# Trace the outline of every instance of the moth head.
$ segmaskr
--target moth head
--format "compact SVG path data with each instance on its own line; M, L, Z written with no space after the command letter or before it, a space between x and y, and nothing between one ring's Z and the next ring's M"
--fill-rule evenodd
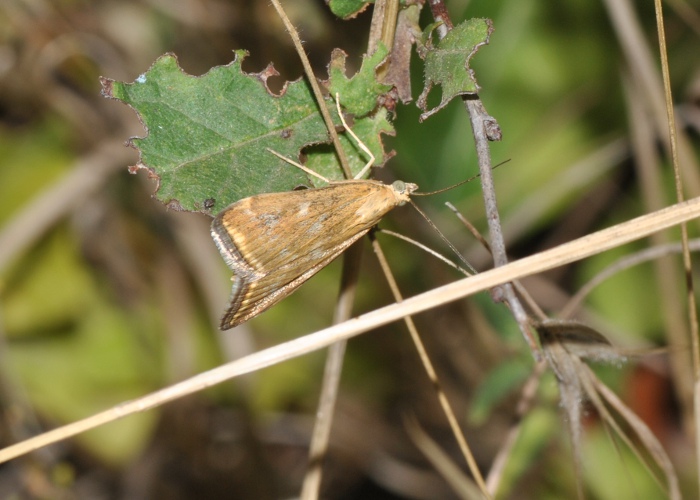
M394 191L399 202L398 205L400 206L404 204L409 201L410 195L418 189L417 185L413 183L407 183L397 180L392 183L392 188Z

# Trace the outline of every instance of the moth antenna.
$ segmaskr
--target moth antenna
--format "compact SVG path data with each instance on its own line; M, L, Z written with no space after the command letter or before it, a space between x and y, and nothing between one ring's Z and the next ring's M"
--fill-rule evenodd
M466 276L471 276L472 273L454 263L439 253L424 245L419 242L394 231L382 229L378 229L379 232L396 237L409 243L432 255L446 264L460 272Z
M439 229L419 207L411 200L408 201L416 210L432 227L453 252L465 265L469 271L473 274L477 274L477 271L471 265L457 249L444 235Z
M344 118L340 105L339 93L335 93L335 97L337 110L341 121L345 129L355 140L359 148L364 152L370 157L369 161L363 168L354 178L355 180L362 178L372 166L376 159L375 157L369 149L359 138L349 126Z
M416 192L412 193L412 196L425 196L437 194L447 191L464 184L468 183L477 178L480 177L480 174L476 174L476 175L452 185L435 191L427 192Z
M269 152L286 162L290 164L299 168L308 174L318 178L325 182L330 184L331 182L330 180L318 173L292 160L269 148L266 148Z
M445 188L430 192L416 192L412 193L412 196L424 196L438 194L449 190L472 181L481 176L477 174L467 179ZM494 166L491 170L493 170L502 165L510 161L510 159L503 161Z

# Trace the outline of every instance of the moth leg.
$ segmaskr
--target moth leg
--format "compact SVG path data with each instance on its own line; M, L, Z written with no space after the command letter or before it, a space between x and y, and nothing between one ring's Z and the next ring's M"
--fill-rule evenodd
M325 182L330 184L331 182L330 180L318 173L292 160L269 148L266 148L268 151L284 161L290 164L299 168L308 174L320 179Z
M355 177L354 179L359 179L363 177L368 171L374 163L376 158L369 149L359 138L352 130L347 123L344 118L342 111L341 111L339 94L336 92L335 97L337 109L340 119L345 129L355 140L359 148L369 156L370 160L363 168Z

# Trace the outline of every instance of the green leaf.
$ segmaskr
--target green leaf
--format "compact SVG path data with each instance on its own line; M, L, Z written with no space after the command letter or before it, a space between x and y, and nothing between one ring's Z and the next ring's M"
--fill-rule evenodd
M258 193L284 191L308 182L306 174L272 155L267 148L296 160L303 146L328 141L328 135L311 92L304 80L288 83L279 97L271 94L265 86L266 78L277 73L271 66L260 74L246 74L240 69L247 52L237 51L235 60L228 65L214 68L200 78L188 75L181 70L175 56L170 54L160 57L148 71L129 84L103 79L103 95L124 101L135 109L148 132L145 138L133 138L131 143L141 151L140 166L147 168L159 178L157 197L172 208L197 211L219 211L232 202Z
M444 107L456 96L475 93L480 90L472 71L469 67L469 61L481 46L488 44L493 28L492 22L488 19L470 19L456 26L441 40L434 47L431 41L431 32L439 25L433 24L426 30L423 37L426 44L419 52L425 60L424 76L425 80L425 87L418 99L417 104L423 112L420 118L421 122ZM440 104L427 112L427 98L432 88L436 84L442 85L442 98Z
M124 101L137 112L148 133L144 138L132 138L131 144L141 152L139 167L147 168L159 181L156 197L173 209L216 213L237 200L260 193L288 191L302 184L313 184L301 170L274 156L268 149L273 150L292 160L298 160L303 147L330 142L327 130L309 86L303 80L287 83L279 96L271 93L265 84L267 78L278 73L270 66L259 74L247 74L240 69L247 52L237 51L235 60L228 65L214 68L198 78L182 72L174 55L168 54L158 59L149 70L130 84L102 78L104 96ZM376 157L383 161L385 156L378 133L393 131L383 115L355 121L356 132L373 150ZM340 86L352 95L340 99L352 109L361 109L369 97L355 88L367 84L366 74L374 72L369 61L361 78L346 79ZM325 154L323 175L334 180L343 179L335 154ZM354 147L347 150L356 173L367 161Z
M363 57L361 68L352 78L346 78L346 55L341 49L334 49L329 67L329 81L330 93L334 96L339 93L341 104L350 112L358 116L363 116L371 112L377 105L377 98L390 90L393 86L380 83L376 79L376 69L385 59L388 54L388 49L381 41L372 55Z
M330 0L329 5L330 8L333 13L340 18L345 19L349 19L353 18L366 9L368 5L374 3L374 0Z

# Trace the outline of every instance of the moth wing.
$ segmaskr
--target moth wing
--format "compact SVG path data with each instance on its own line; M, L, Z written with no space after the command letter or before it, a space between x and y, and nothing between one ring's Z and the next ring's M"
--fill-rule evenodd
M288 295L333 260L352 244L369 231L394 204L368 217L358 217L357 212L379 197L379 206L386 195L384 185L371 183L340 183L324 188L275 194L258 195L236 202L217 216L212 226L212 234L221 252L234 274L230 305L221 321L222 330L234 327L261 313Z
M336 258L353 243L367 232L367 230L356 235L353 239L328 250L326 257L307 268L301 274L297 274L300 270L278 273L269 273L256 280L247 281L239 275L234 274L230 305L223 317L221 323L221 330L232 328L256 316L274 305L293 292L306 281ZM307 259L306 263L313 264Z

